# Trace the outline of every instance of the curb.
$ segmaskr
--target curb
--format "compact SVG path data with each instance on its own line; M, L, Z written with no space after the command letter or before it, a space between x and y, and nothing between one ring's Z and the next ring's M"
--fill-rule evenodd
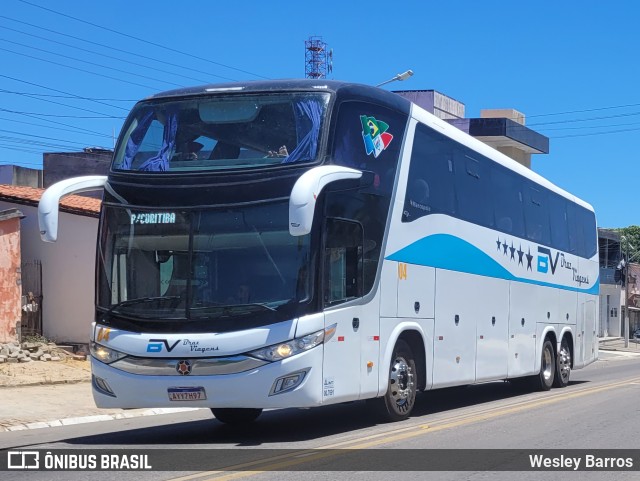
M77 417L66 418L44 422L19 423L9 426L0 426L0 432L8 432L55 427L66 426L96 422L134 418L138 417L177 413L195 411L202 408L155 408L133 413L129 412L125 412L113 414L105 414Z
M7 389L14 388L31 387L36 386L59 385L76 384L85 383L89 383L92 381L89 379L73 379L69 380L43 381L39 381L16 384L8 384L0 385L0 389L7 388Z

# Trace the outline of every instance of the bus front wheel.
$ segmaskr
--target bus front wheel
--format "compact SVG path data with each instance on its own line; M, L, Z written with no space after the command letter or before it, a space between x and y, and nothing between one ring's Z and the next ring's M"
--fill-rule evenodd
M416 397L416 367L414 357L411 348L403 339L397 341L392 357L389 370L387 390L383 397L370 400L370 402L379 415L385 419L391 421L399 421L408 418L414 406Z
M262 412L262 409L238 408L211 408L211 410L216 419L217 419L223 423L233 425L237 425L248 424L256 420Z

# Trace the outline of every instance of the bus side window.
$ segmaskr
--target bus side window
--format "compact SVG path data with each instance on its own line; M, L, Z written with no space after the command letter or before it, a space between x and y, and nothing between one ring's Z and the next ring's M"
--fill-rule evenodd
M336 218L328 218L325 227L324 272L324 302L326 306L333 305L362 296L363 276L363 264L362 260L363 248L363 229L360 223Z
M458 214L460 218L478 225L489 227L494 227L494 213L490 202L486 201L491 190L491 184L486 159L458 146L455 153L456 175L456 187Z
M452 153L455 145L453 141L423 125L419 124L416 128L410 163L403 213L402 222L411 222L426 215L433 213L455 214L456 210L455 195L456 191L454 161Z
M567 214L567 200L553 193L550 193L548 199L551 229L551 240L554 247L560 250L567 252L569 251L569 238Z
M546 192L540 189L529 186L525 190L525 201L524 209L525 215L526 237L530 240L546 245L550 245L549 210L547 202L547 196Z
M492 200L497 230L519 237L524 237L525 225L524 227L523 206L522 183L517 176L506 169L494 165L491 170L491 183L493 187L489 195Z

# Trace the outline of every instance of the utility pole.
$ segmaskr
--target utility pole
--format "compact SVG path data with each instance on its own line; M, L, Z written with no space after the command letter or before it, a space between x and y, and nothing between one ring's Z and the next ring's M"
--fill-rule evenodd
M626 243L626 249L625 274L625 294L624 292L625 300L624 333L624 347L627 348L629 347L629 329L630 321L628 301L629 287L629 241L626 237L622 236Z

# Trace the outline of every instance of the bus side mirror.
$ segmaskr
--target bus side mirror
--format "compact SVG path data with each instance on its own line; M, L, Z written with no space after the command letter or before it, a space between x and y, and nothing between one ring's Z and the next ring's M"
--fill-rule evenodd
M57 241L58 227L59 203L61 198L67 195L103 188L107 181L107 176L83 176L62 180L49 187L43 194L38 205L38 218L39 228L42 240L46 242L53 242Z
M304 173L296 182L292 190L289 202L289 231L292 236L300 236L308 234L312 227L317 197L325 186L330 183L340 180L351 179L358 179L362 176L362 172L358 170L336 165L325 165L316 167Z

